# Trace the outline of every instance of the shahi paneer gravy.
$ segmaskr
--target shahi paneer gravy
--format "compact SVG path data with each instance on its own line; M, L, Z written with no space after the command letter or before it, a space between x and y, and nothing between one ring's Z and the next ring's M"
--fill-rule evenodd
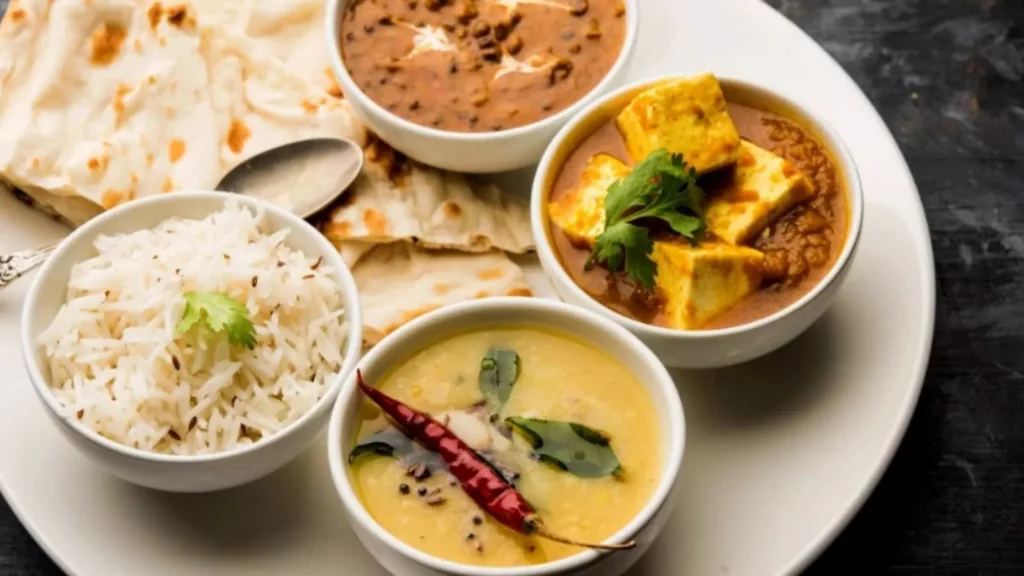
M766 317L792 304L816 286L829 271L843 249L849 224L848 195L840 172L830 153L813 133L800 124L771 111L729 102L728 112L741 137L784 158L813 181L815 193L811 199L791 209L748 244L765 254L761 288L709 322L701 329L718 329L741 325ZM588 271L583 268L590 254L590 247L575 246L564 232L554 225L551 230L554 249L573 280L593 297L620 313L649 324L667 326L659 297L633 282L622 273L614 274L599 266ZM624 140L613 118L584 140L569 156L555 182L551 199L555 201L575 187L591 157L599 153L609 154L630 165L636 164L626 150ZM699 181L709 198L728 185L731 167L703 176ZM704 241L716 241L709 231L704 237Z
M621 0L352 0L342 19L340 44L346 68L359 88L378 104L413 123L451 131L470 132L496 131L529 124L554 114L576 102L599 83L616 62L626 37L625 8Z
M511 327L466 333L440 341L413 355L376 384L383 392L445 424L479 454L493 462L542 517L549 531L579 541L601 542L627 525L645 506L653 494L661 475L662 451L660 422L653 400L641 382L622 365L600 351L564 335L525 327ZM580 548L517 533L495 521L468 496L443 465L431 463L421 469L395 457L364 456L351 463L349 471L359 497L369 513L388 532L426 554L465 564L489 566L524 566L552 561L581 552ZM619 474L583 478L539 460L517 433L496 434L494 423L515 416L576 422L605 432L622 468ZM482 357L495 346L518 353L519 376L504 407L489 407L477 381ZM357 444L391 425L369 401L362 408ZM462 422L467 418L486 428L482 445Z

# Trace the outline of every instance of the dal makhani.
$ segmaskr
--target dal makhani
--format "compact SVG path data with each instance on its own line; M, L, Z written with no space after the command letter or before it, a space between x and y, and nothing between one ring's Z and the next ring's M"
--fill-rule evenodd
M355 447L349 454L350 471L360 499L379 524L398 538L427 554L465 564L492 566L533 565L577 554L581 549L564 541L599 543L625 526L650 499L658 480L662 450L655 406L641 383L621 365L589 346L557 334L526 328L471 332L437 343L402 363L372 388L364 384L364 393L374 401L363 406Z
M344 62L354 82L375 102L397 115L420 125L461 132L496 131L530 124L559 112L582 98L604 78L620 55L626 35L625 8L620 0L353 0L342 19L340 44Z

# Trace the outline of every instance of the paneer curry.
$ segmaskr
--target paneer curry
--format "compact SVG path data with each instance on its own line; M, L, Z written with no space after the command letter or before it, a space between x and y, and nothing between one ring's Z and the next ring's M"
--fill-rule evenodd
M533 123L561 111L583 97L605 77L619 57L626 37L626 10L622 0L351 0L341 23L340 45L346 69L363 92L382 107L414 123L446 130L465 132L497 131Z
M657 84L632 98L621 111L587 135L567 157L553 185L548 206L552 242L564 268L580 287L609 308L645 323L681 330L717 329L745 324L768 316L799 300L825 277L843 249L849 225L849 200L842 173L829 150L795 113L748 101L729 102L716 78L709 74Z

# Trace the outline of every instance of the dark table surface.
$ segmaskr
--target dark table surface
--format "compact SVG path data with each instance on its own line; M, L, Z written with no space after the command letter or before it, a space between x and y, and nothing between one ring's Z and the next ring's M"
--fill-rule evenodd
M1024 574L1024 298L1024 76L1024 0L767 0L816 39L844 66L881 112L904 152L921 192L931 230L938 278L938 306L932 359L921 399L906 437L885 477L860 514L807 573L811 574ZM35 576L60 574L0 501L0 576Z

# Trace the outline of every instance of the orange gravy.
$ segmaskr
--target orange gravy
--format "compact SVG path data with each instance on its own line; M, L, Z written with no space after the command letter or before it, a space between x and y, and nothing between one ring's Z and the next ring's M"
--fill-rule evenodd
M812 133L799 124L771 112L729 103L729 112L741 136L745 139L786 159L814 181L816 193L812 199L791 209L750 244L765 254L764 279L761 289L711 321L702 329L717 329L746 324L768 316L791 305L815 287L831 269L842 250L848 229L848 200L840 172L830 154ZM590 253L589 248L574 246L558 226L551 226L553 245L564 267L576 283L592 296L613 310L645 323L666 326L667 322L662 314L660 298L634 283L623 274L612 274L600 266L587 271L583 267ZM557 200L577 185L590 158L597 153L609 154L630 165L634 164L626 150L624 141L613 118L586 138L568 158L554 184L551 200ZM710 197L729 181L731 168L702 177L700 183ZM706 240L715 240L708 233Z

